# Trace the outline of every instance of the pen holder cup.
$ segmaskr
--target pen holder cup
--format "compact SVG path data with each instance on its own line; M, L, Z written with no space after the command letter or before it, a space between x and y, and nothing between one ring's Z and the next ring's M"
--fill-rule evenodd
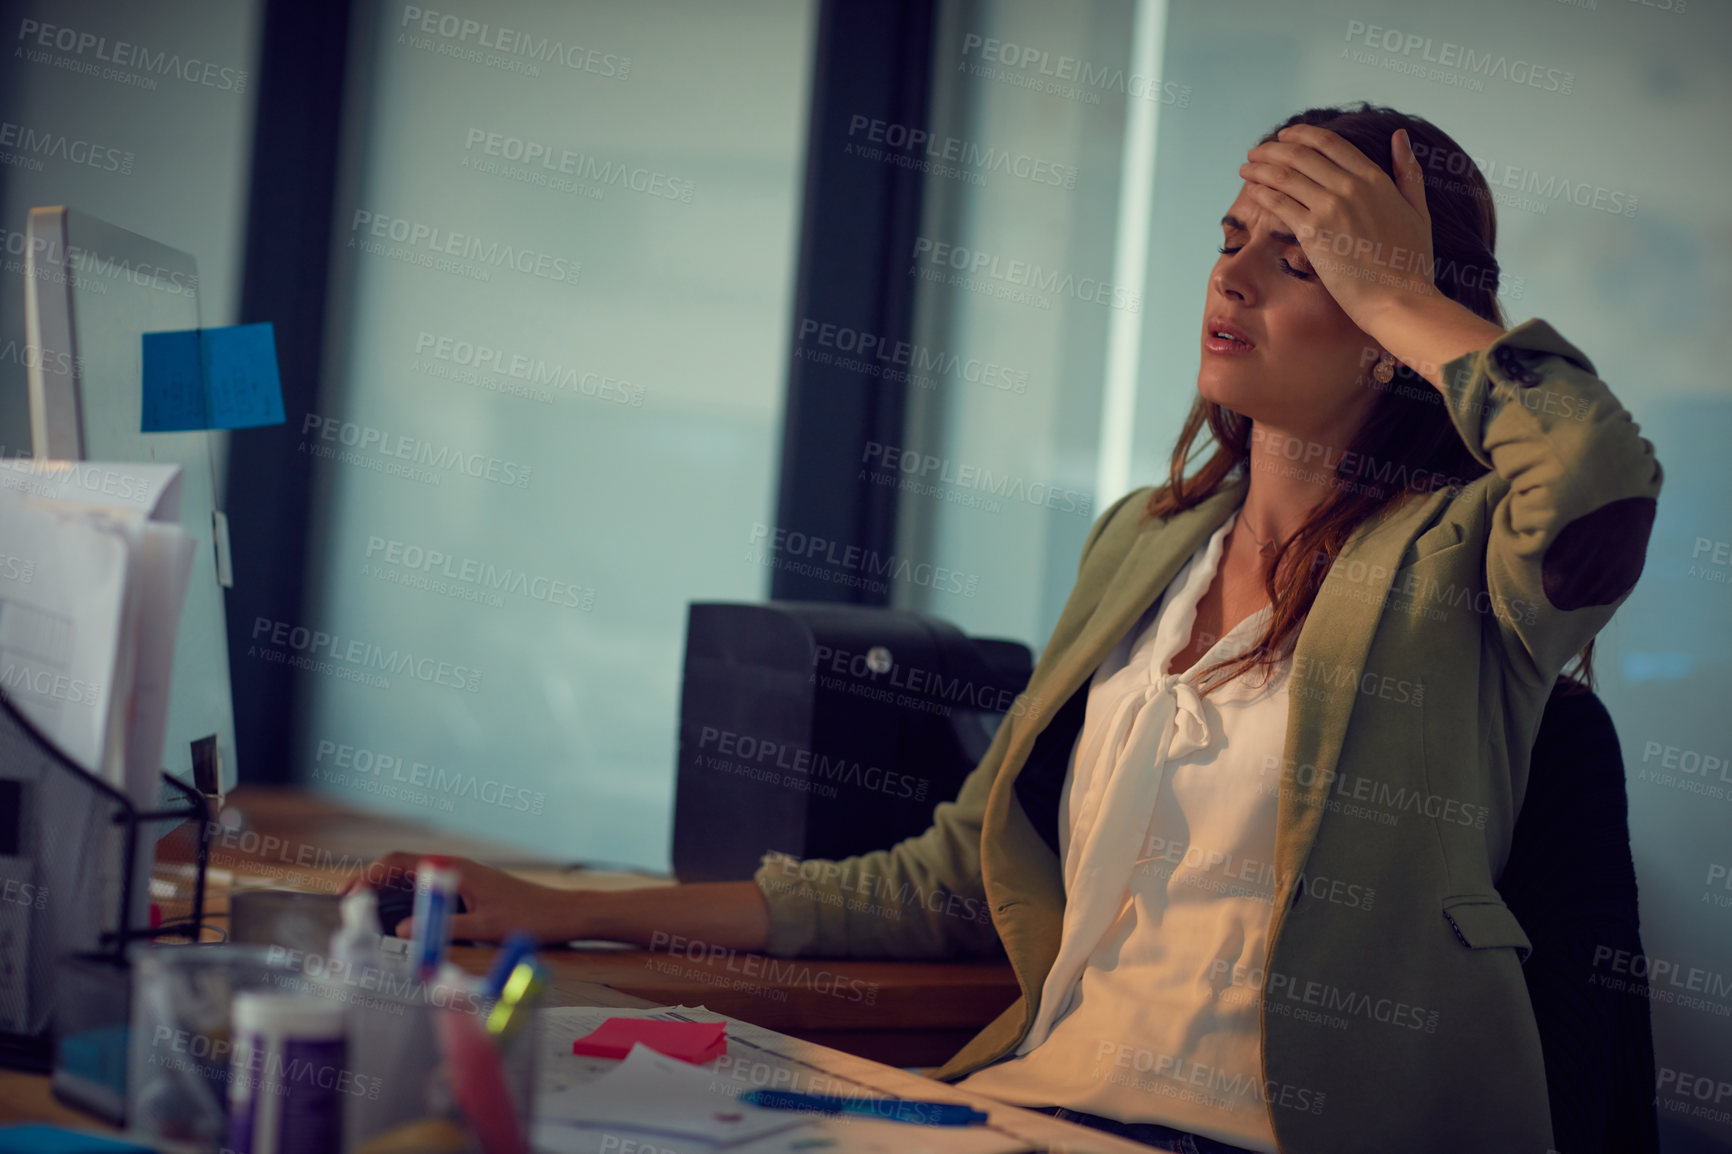
M285 991L300 979L297 971L279 951L265 946L207 945L161 946L137 945L127 953L133 974L131 1022L127 1064L127 1123L132 1134L175 1154L204 1154L220 1149L226 1133L232 1048L231 1007L235 993L252 990Z
M350 987L347 1054L352 1077L345 1104L344 1149L351 1154L406 1150L474 1153L512 1150L508 1134L517 1134L517 1149L527 1154L535 1084L536 1016L532 1010L520 1016L502 1036L487 1031L493 1002L468 989L441 983L417 981L390 963L374 989Z

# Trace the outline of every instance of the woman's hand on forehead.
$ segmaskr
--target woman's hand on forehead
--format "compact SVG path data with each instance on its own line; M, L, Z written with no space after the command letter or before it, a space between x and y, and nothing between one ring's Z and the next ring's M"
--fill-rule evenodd
M1420 167L1403 130L1393 135L1392 148L1397 179L1393 180L1353 144L1326 128L1300 124L1282 128L1276 141L1254 146L1239 171L1255 201L1286 225L1327 291L1356 325L1371 335L1394 306L1414 296L1439 296L1433 277L1431 226Z

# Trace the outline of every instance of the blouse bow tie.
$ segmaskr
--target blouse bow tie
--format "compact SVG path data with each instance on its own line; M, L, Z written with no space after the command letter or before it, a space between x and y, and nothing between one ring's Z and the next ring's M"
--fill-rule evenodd
M1202 697L1188 680L1158 671L1163 661L1149 663L1147 685L1120 698L1106 723L1094 733L1085 732L1075 767L1072 835L1065 861L1066 903L1060 951L1046 984L1046 990L1067 990L1124 906L1134 863L1152 817L1155 802L1168 759L1185 757L1207 747L1215 737ZM1044 999L1035 1022L1017 1052L1026 1054L1045 1038L1064 1007Z

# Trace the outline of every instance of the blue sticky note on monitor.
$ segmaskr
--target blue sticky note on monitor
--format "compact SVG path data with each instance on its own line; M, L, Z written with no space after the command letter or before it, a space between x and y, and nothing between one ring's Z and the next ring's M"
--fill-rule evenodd
M143 407L141 432L177 431L209 428L209 416L199 343L199 330L149 333L143 334Z
M143 399L141 432L154 432L246 428L283 423L285 418L271 322L235 326L143 334Z
M284 423L285 419L272 323L267 322L198 331L204 348L205 379L210 400L212 422L209 427L225 429L247 428Z

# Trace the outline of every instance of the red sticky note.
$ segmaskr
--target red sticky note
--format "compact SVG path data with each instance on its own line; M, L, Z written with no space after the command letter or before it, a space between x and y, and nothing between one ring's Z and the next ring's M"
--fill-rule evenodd
M702 1064L726 1054L725 1022L689 1022L654 1019L614 1017L606 1020L600 1027L573 1043L573 1054L620 1059L627 1057L633 1045L640 1043L664 1055L693 1064Z

